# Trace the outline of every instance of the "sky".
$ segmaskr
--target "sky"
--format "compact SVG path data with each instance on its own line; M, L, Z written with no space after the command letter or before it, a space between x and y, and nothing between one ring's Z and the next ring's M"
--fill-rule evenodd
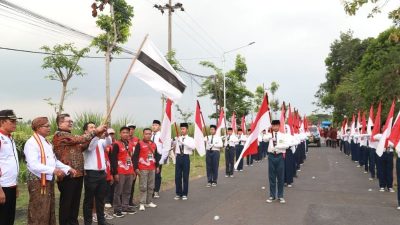
M341 33L351 29L356 37L363 38L374 37L392 25L386 13L392 9L396 1L390 1L384 8L382 13L371 19L366 18L371 6L364 7L357 15L352 17L345 14L341 0L198 0L181 0L185 11L176 11L173 16L172 31L172 43L177 58L185 69L193 73L208 76L214 72L199 65L199 61L208 60L222 68L222 56L224 52L243 46L254 41L256 44L226 54L225 71L233 68L236 54L240 54L245 57L248 69L246 86L253 92L259 84L269 86L272 81L277 82L280 86L275 96L281 101L289 102L304 114L309 114L317 108L312 103L319 84L324 82L326 70L324 60L329 53L331 44ZM60 99L61 83L44 79L51 71L42 69L43 55L0 50L0 72L1 84L0 95L1 109L14 109L17 115L27 120L40 116L54 116L54 111L43 99L51 97L56 103ZM0 47L40 51L40 47L44 45L52 46L56 44L73 43L79 48L90 45L90 40L49 31L11 18L17 18L0 7ZM68 87L77 89L65 102L65 111L73 115L83 112L105 113L105 66L104 59L82 59L79 64L87 75L72 79ZM130 76L116 105L112 115L114 120L127 117L133 122L142 126L150 124L152 120L161 118L161 96L140 80ZM94 1L80 0L63 1L57 0L25 1L20 0L8 0L13 3L86 33L95 36L102 32L96 26L90 6ZM165 4L166 0L125 0L135 8L130 38L123 46L133 51L138 48L142 40L147 33L162 52L167 52L167 14L162 15L153 4ZM185 110L194 111L195 101L200 88L201 79L192 80L188 75L181 74L188 87L178 105ZM127 59L114 59L111 64L111 99L115 96L117 89L126 73L131 60ZM205 116L211 114L215 108L209 97L203 97L199 99ZM103 56L93 48L89 55ZM175 113L176 122L180 122L179 114ZM132 57L122 53L119 57Z

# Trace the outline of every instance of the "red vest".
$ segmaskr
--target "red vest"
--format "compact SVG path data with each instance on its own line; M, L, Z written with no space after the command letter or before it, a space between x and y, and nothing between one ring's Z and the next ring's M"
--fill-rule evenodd
M109 155L112 150L112 147L114 143L111 143L113 144L107 146L106 149L105 155L106 165L106 176L107 174L106 179L107 181L111 181L112 179L112 177L110 169L110 164Z
M155 170L156 166L155 165L156 160L154 156L155 156L156 147L155 143L154 143L150 141L147 143L146 143L143 141L139 141L140 149L138 164L139 170Z
M132 159L133 150L133 146L130 142L128 145L128 151L126 148L124 144L120 141L116 141L115 144L117 144L119 147L118 158L117 156L118 162L118 174L134 174L133 164Z

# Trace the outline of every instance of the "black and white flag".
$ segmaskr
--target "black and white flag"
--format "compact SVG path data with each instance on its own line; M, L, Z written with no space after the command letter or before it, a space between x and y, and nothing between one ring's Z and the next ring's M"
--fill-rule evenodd
M147 39L144 44L141 51L138 53L137 60L129 73L147 83L151 87L157 91L165 95L169 98L175 101L180 99L186 87L185 83L181 77L172 67L163 55L157 48L151 40Z

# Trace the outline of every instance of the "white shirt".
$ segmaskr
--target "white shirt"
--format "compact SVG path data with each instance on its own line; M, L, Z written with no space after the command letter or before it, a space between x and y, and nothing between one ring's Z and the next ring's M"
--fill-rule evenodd
M216 135L209 135L207 139L206 137L206 150L211 150L220 151L223 146L223 142L221 137Z
M179 136L175 146L175 152L176 154L180 154L180 147L183 147L183 153L185 154L192 155L193 151L195 148L195 142L193 138L187 135L183 136Z
M101 139L97 137L93 138L90 143L88 149L87 149L83 152L84 158L84 169L87 170L98 170L97 157L96 148L100 149L99 150L101 162L101 168L100 170L106 170L105 152L107 146L112 144L112 141L110 136L109 136L104 139Z
M287 136L289 135L279 132L272 132L274 133L268 135L271 135L271 139L269 144L268 147L268 152L273 153L285 153L287 148L289 148L290 144L290 137ZM276 144L274 147L274 140Z
M243 134L237 136L238 138L238 145L244 145L247 140L247 136Z
M263 133L262 133L258 136L258 140L259 144L261 142L268 142L269 141L269 137L266 132L265 134Z
M235 147L236 145L239 141L240 140L236 137L237 136L233 134L231 135L227 135L226 138L224 146L226 147L230 146L228 147Z
M12 138L1 133L0 134L0 185L3 187L11 187L17 185L18 174L19 172L19 167L18 156L15 143L13 139Z
M156 144L157 148L157 152L161 155L163 154L163 146L161 142L160 143L160 138L161 132L159 131L155 132L154 134L154 132L152 133L151 140Z
M55 153L54 155L53 147L45 138L38 134L38 136L43 146L46 159L46 164L41 164L41 151L39 146L36 140L33 136L25 143L24 152L27 164L28 170L36 176L40 178L42 173L46 174L46 180L51 181L53 177L54 170L57 168L62 170L65 174L69 174L70 167L64 164L56 158Z

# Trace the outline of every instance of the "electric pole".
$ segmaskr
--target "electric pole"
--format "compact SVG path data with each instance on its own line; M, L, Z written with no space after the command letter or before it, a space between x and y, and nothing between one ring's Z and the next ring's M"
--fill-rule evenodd
M163 15L165 11L168 10L168 55L167 53L168 59L166 60L171 60L169 56L170 56L172 49L172 13L176 11L175 10L179 9L182 11L184 11L183 4L181 3L175 3L175 5L172 5L172 0L168 0L170 1L164 5L164 6L156 4L155 3L154 8L158 9ZM163 94L161 98L162 102L162 114L161 118L163 119L164 114L165 102L165 97Z

